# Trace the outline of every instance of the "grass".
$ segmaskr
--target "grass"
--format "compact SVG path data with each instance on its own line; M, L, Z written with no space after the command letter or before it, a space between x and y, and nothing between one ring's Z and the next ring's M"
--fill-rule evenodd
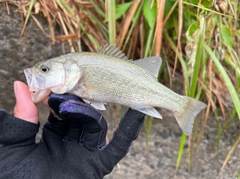
M240 103L239 99L240 89L240 50L239 46L240 42L240 5L238 1L231 0L225 1L192 0L188 1L178 0L167 1L163 0L128 0L108 1L98 0L80 1L76 0L70 1L63 0L21 1L6 0L4 3L8 9L8 3L15 4L18 8L18 12L25 16L24 30L29 18L32 18L47 37L54 43L59 40L67 42L71 51L81 51L81 46L83 42L91 51L97 51L101 45L108 43L113 44L117 46L124 51L129 58L136 59L152 55L161 55L163 62L162 69L159 74L159 81L164 82L168 81L171 88L172 80L176 73L181 73L184 78L183 86L184 94L207 102L207 107L202 122L202 127L200 131L196 120L193 133L188 140L189 146L188 152L189 170L191 169L192 158L197 150L202 138L204 134L204 130L211 112L217 116L223 116L224 122L218 120L217 134L219 143L223 132L227 132L228 128L232 121L240 117ZM50 32L45 32L35 16L37 14L43 14L49 22ZM176 172L180 164L184 148L184 143L187 138L183 133L179 146L179 153L176 165ZM239 137L227 155L222 168L223 168L239 143ZM150 135L152 118L147 117L146 123L147 135L148 141ZM57 23L63 31L63 35L59 36L55 36L54 31ZM231 100L225 97L229 95Z

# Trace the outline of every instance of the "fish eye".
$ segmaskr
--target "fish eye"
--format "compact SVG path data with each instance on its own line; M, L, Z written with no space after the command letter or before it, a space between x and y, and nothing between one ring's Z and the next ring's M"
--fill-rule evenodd
M41 71L45 73L47 73L49 71L49 67L48 67L44 65L41 66Z

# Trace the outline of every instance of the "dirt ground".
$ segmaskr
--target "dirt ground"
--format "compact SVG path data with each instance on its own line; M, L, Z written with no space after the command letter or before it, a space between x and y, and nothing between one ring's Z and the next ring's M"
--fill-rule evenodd
M155 119L153 122L153 127L149 144L149 151L146 150L146 133L143 127L138 138L133 144L127 156L114 168L113 172L105 177L105 179L166 179L170 178L183 179L237 179L237 176L240 175L240 145L238 145L225 168L220 173L220 169L227 154L233 145L240 133L240 122L236 119L230 126L226 133L224 133L220 141L219 151L216 141L217 139L217 121L222 124L222 118L211 117L208 121L203 138L198 151L194 156L192 164L192 169L188 173L188 147L186 142L182 160L177 174L175 174L175 169L178 153L179 142L181 139L181 131L172 115L166 111L160 110L164 120L159 120ZM27 26L24 36L20 37L22 26L22 21L20 15L14 12L13 6L9 15L6 9L1 2L0 5L0 60L1 64L0 73L0 107L11 113L15 102L13 91L13 82L16 80L26 81L22 70L33 65L38 61L45 60L62 54L62 44L51 44L31 18ZM104 115L108 122L109 127L108 138L110 139L113 131L116 125L112 111L112 106L109 105ZM40 105L40 115L41 121L45 121L48 110ZM47 33L48 27L47 23L42 17L38 17ZM181 80L179 76L174 79L174 86L180 86Z

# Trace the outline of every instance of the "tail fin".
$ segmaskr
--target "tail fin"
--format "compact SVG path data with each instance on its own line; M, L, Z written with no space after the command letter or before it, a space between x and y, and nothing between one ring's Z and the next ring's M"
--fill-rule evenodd
M194 122L194 120L198 113L206 107L206 104L202 102L192 98L185 96L183 98L183 106L182 111L178 111L174 112L174 115L179 125L182 130L186 135L190 135L191 134Z

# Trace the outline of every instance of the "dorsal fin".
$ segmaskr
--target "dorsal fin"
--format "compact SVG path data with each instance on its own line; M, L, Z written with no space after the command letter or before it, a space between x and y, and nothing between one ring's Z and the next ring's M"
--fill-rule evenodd
M146 70L151 73L154 77L157 77L158 75L159 70L162 62L161 58L158 56L153 56L137 60L129 60L122 51L120 51L116 46L105 44L107 45L101 46L101 47L98 53L113 57L120 59L122 59L139 66L140 67Z
M152 74L156 77L158 77L158 73L162 62L161 58L158 56L151 56L149 57L137 60L132 61L133 63L146 70Z
M128 60L128 59L122 51L120 50L115 46L106 44L107 45L101 46L101 47L99 51L98 52L98 53L113 57L120 59L127 60Z

